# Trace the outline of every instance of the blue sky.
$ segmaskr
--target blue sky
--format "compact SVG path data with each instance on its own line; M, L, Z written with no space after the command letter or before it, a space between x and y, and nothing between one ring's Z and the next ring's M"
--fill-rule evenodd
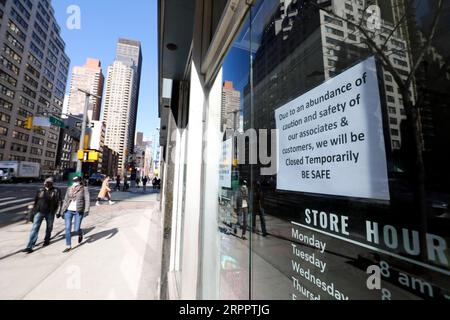
M101 60L105 78L107 67L114 61L117 40L121 37L141 41L143 53L143 65L137 124L137 131L144 132L145 138L152 139L157 132L159 125L157 106L158 102L158 88L157 84L158 73L157 36L157 0L152 0L52 0L56 17L62 29L62 36L66 44L66 52L71 60L70 75L73 66L84 64L87 57L97 58ZM66 27L66 22L69 17L66 9L73 4L81 8L81 30L71 30Z

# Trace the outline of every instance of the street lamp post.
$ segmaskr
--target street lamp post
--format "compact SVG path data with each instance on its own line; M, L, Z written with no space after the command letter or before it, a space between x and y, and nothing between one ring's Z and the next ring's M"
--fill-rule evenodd
M92 96L98 99L100 99L100 97L87 91L78 88L77 90L85 94L85 106L83 116L81 132L80 141L80 150L85 150L85 140L87 116L89 105L89 98ZM76 172L82 172L82 161L78 158Z

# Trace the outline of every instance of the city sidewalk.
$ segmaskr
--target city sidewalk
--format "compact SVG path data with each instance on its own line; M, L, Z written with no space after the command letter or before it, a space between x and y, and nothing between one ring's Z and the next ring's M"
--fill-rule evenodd
M141 299L148 300L159 299L159 283L161 267L162 227L161 217L157 200L158 194L144 194L140 192L119 192L111 194L116 204L112 206L105 204L99 207L91 206L91 213L83 222L82 227L85 233L84 242L77 246L78 239L74 235L72 239L72 252L62 253L65 247L64 232L64 221L60 219L55 220L52 244L44 249L42 245L45 228L45 220L42 226L35 252L28 255L20 251L25 248L31 228L31 224L19 223L0 229L0 294L0 299L36 299L40 300L51 299L71 300L84 299L111 299L128 300Z

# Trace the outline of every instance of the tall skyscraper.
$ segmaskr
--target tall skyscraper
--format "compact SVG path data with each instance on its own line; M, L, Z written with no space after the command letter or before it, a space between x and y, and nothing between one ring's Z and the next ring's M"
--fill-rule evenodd
M101 97L103 92L104 80L100 60L96 59L88 58L84 66L75 66L73 69L70 91L68 102L68 113L75 115L81 115L84 113L85 105L85 94L77 89L81 89ZM101 104L101 99L91 96L89 102L88 117L89 121L96 121L100 120Z
M229 81L225 81L223 86L222 93L221 118L221 126L223 131L226 131L227 129L238 130L240 126L240 92L234 89L233 82Z
M61 115L70 61L65 52L65 44L60 34L60 28L55 18L54 10L49 1L0 1L0 47L2 51L0 55L0 160L20 160L41 163L43 174L52 173L55 169L55 165L60 129L54 126L42 128L26 129L26 118L44 114L44 112L53 114L57 116Z
M136 127L136 121L138 106L139 92L142 62L142 55L140 42L126 39L119 39L115 61L108 69L106 85L104 109L104 121L106 124L105 144L110 148L119 153L119 165L118 172L122 174L125 172L128 161L128 156L134 153L134 143Z
M135 145L138 146L143 146L143 141L144 137L142 132L137 132L136 135L136 140Z

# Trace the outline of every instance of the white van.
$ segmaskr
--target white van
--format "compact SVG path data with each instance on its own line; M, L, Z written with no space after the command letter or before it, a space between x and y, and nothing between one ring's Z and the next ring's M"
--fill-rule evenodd
M40 164L38 163L19 161L0 161L0 182L5 182L28 181L34 181L40 179Z

